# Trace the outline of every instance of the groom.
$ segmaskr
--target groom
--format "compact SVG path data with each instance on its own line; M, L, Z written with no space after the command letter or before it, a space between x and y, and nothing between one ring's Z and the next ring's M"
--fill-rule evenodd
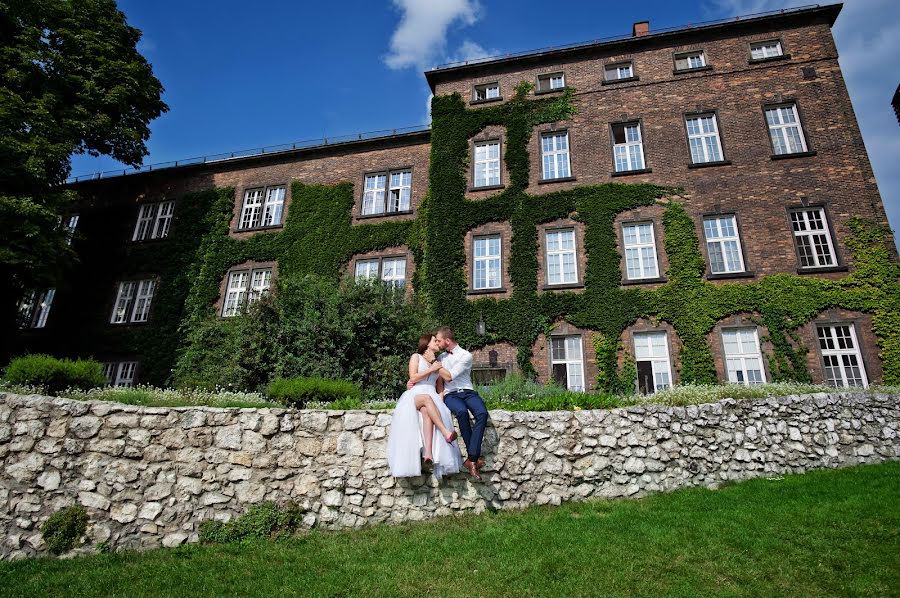
M438 375L444 380L445 393L443 402L455 416L467 450L467 458L463 464L473 477L480 481L481 477L479 470L485 464L481 451L488 413L484 401L474 389L471 379L471 370L473 362L472 354L456 344L451 328L445 326L438 329L435 336L444 353L440 357L442 365ZM470 422L469 411L474 418L474 427Z

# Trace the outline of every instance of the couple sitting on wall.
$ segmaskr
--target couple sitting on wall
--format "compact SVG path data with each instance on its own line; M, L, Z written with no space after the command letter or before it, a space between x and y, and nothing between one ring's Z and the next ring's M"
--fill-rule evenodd
M393 477L412 477L421 475L423 467L432 468L436 477L456 473L464 466L474 478L481 480L479 469L484 466L481 449L488 413L483 400L474 389L471 381L472 355L455 343L452 330L448 327L441 327L436 333L422 335L419 340L418 351L410 357L408 389L399 399L394 411L387 446L387 460ZM462 461L450 412L457 418L468 456L466 460ZM470 420L469 411L474 417L474 427Z

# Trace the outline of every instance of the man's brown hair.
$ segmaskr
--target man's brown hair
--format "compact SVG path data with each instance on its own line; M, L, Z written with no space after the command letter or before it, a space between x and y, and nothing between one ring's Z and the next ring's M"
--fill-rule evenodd
M452 329L447 326L442 326L434 333L452 341L456 341L455 340Z

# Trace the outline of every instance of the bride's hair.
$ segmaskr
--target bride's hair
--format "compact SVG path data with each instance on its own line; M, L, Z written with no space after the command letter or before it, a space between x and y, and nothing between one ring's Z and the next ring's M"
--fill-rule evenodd
M427 333L420 336L418 343L417 354L423 355L427 349L433 336L433 333Z

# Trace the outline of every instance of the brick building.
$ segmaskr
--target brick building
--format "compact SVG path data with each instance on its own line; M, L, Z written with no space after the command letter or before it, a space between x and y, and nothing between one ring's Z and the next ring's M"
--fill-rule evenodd
M526 100L569 95L575 112L569 119L535 125L527 142L529 178L523 192L534 198L603 183L650 183L683 189L680 199L692 221L706 267L704 282L749 284L776 273L837 281L855 271L854 259L847 246L849 217L862 216L886 226L887 219L839 66L831 30L842 5L792 10L656 32L645 22L635 24L631 36L435 68L424 74L436 97L459 94L470 111L510 103L521 81L533 83ZM353 204L346 216L350 228L415 220L429 185L432 131L422 130L191 164L137 174L74 183L84 200L70 224L76 227L75 251L90 247L98 260L83 260L71 282L36 294L23 303L22 349L93 355L105 361L111 382L127 384L141 378L159 382L159 375L143 377L140 343L105 341L132 330L163 325L154 321L154 297L169 280L133 261L144 247L166 243L187 195L210 189L233 189L233 215L226 235L237 240L282 233L288 214L297 209L292 186L352 184ZM836 308L824 310L796 330L792 341L810 349L803 356L812 380L840 385L878 383L883 375L871 314ZM664 246L663 203L618 212L614 222L622 289L658 289L668 282L669 257ZM589 290L585 223L572 214L537 225L537 294L581 294ZM734 313L717 321L707 337L719 381L771 382L769 332L752 311ZM595 331L559 318L529 346L531 364L541 381L553 377L574 389L594 389L599 372L594 349ZM509 300L515 292L509 262L514 232L509 220L470 227L464 236L466 301ZM618 364L633 356L641 390L649 392L680 381L682 343L671 322L640 316L621 331ZM503 125L487 125L469 139L465 201L489 201L508 190L507 131ZM229 264L220 278L214 310L223 319L271 285L280 268L277 260L255 259ZM343 275L379 278L410 290L415 265L412 248L401 244L355 252L342 266ZM475 352L478 367L487 378L522 367L521 346L489 335Z

